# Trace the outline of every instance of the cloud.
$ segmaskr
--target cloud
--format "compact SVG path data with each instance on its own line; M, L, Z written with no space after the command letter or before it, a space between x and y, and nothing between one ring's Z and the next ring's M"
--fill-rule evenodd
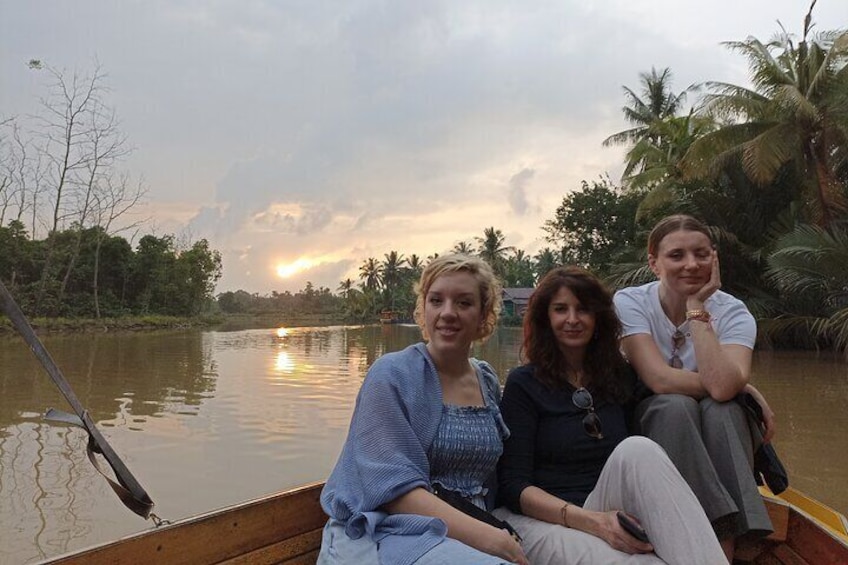
M526 186L533 177L535 173L532 169L524 168L518 173L512 176L509 181L509 188L508 197L511 208L516 214L523 215L527 211L528 203L526 193Z

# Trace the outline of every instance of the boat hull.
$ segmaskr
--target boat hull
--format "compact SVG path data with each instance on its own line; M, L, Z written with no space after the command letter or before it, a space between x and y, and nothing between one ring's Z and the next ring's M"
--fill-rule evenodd
M224 564L228 565L259 564L314 565L320 548L322 530L327 518L320 507L319 498L323 483L315 483L233 506L136 534L98 546L41 562L66 565L139 565L152 563L198 565ZM780 498L763 489L763 496L776 531L768 538L738 547L735 563L801 565L831 565L848 563L848 525L842 515L797 491L790 490Z

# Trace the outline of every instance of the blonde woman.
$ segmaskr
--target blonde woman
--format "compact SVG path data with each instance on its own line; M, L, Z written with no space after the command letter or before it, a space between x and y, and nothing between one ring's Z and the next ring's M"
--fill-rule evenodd
M485 508L486 482L492 476L508 431L497 408L500 396L497 376L488 364L469 358L471 345L492 335L500 307L500 287L489 266L482 260L461 255L447 255L433 260L424 270L418 284L415 316L425 341L379 358L368 371L356 403L347 440L337 463L322 492L321 503L329 518L324 533L318 564L348 564L423 565L455 563L489 565L509 563L528 564L520 545L507 531L480 521L444 502L432 492L434 483L479 506Z

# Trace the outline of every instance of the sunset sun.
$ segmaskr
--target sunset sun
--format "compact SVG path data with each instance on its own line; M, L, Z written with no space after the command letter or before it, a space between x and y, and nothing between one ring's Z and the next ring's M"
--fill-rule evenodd
M276 273L281 278L288 278L312 266L312 262L302 258L290 263L281 263L276 266Z

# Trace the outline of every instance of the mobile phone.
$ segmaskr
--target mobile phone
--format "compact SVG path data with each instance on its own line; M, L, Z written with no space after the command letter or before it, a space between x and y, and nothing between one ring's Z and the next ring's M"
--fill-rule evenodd
M642 542L649 543L649 540L646 531L636 522L632 518L622 511L617 511L617 518L622 528L635 538Z

